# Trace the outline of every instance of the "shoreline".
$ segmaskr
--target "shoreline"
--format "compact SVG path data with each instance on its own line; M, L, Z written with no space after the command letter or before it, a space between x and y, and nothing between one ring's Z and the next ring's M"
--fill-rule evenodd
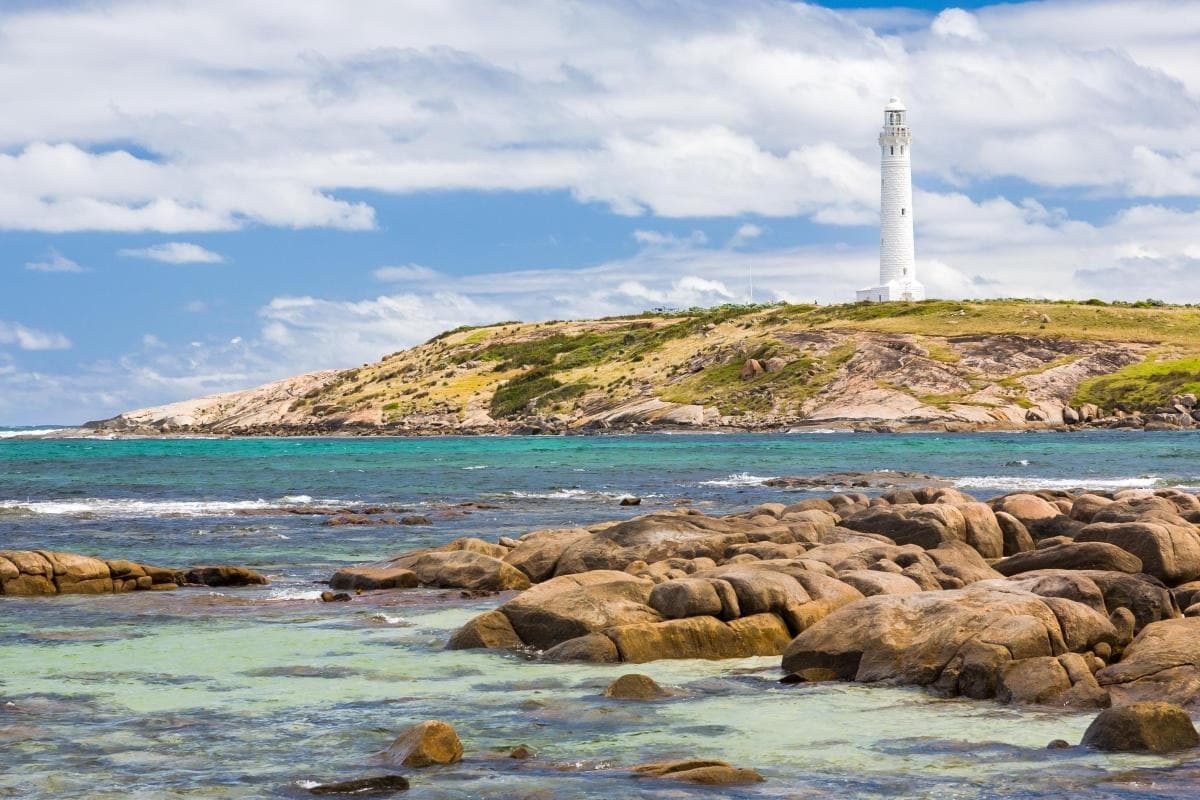
M520 425L507 429L466 427L460 428L437 427L413 429L370 425L292 426L264 426L216 431L167 431L151 428L127 430L110 430L82 427L62 429L46 433L17 434L6 436L3 440L21 441L67 439L116 440L157 439L200 440L270 438L474 438L567 437L594 438L648 435L760 435L764 436L858 434L900 435L917 434L1074 433L1098 432L1169 433L1200 431L1200 427L1190 427L1154 422L1135 424L1111 424L1091 423L1087 424L986 425L967 423L945 423L934 425L896 425L883 421L853 425L833 425L829 424L731 427L668 426L637 423L626 426L611 426L604 428L579 428Z

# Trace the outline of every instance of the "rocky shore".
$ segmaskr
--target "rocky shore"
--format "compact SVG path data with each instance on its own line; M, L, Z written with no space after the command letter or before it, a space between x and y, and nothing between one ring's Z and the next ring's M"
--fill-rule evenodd
M929 431L1074 430L1080 428L1174 430L1200 426L1193 339L1179 332L1194 329L1195 310L1110 308L1084 304L1040 305L1011 300L984 304L931 301L927 303L821 307L721 307L668 315L542 323L509 323L452 331L360 367L299 375L252 388L127 412L85 425L84 434L121 436L482 435L581 434L675 430L780 432L792 430Z
M877 497L848 492L791 503L766 503L746 512L718 517L687 508L582 528L545 530L491 542L468 538L334 574L333 588L372 590L432 586L505 593L499 606L474 618L450 637L447 647L526 651L545 659L635 663L667 658L730 658L779 655L785 682L844 681L920 686L941 695L1072 708L1122 707L1160 700L1200 712L1200 498L1179 490L1099 492L1042 491L1004 495L982 502L952 487L899 488Z
M41 550L31 551L0 550L0 596L34 596L80 594L90 595L126 592L172 590L189 585L212 586L233 586L264 585L269 582L264 576L247 568L228 565L170 569L122 560L104 560L79 554Z

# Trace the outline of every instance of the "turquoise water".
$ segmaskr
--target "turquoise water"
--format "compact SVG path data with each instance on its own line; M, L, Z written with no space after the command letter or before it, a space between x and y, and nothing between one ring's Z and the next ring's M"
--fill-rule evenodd
M796 495L761 486L764 477L848 470L914 470L948 477L981 496L1023 486L1200 486L1200 436L1096 432L1087 434L706 436L555 438L153 440L0 440L0 547L72 550L175 566L220 561L252 565L273 577L271 587L76 598L0 599L0 797L305 798L307 782L339 780L380 772L369 760L409 724L433 717L456 725L469 754L464 764L411 773L413 798L681 797L1048 798L1073 794L1107 799L1193 795L1200 763L1043 749L1054 737L1077 741L1091 716L934 699L918 691L855 686L780 686L777 659L662 662L636 667L683 692L676 701L626 705L600 697L603 686L628 667L545 664L515 655L443 651L448 632L496 600L464 600L455 592L424 590L363 595L349 603L323 604L315 599L333 568L464 535L487 537L640 514L687 498L714 514ZM634 780L628 766L673 757L715 757L760 770L768 781L747 789L721 792ZM317 505L355 507L364 503L403 507L431 517L429 527L323 527L321 517L291 513ZM513 761L500 752L523 742L539 753L535 760ZM644 497L639 510L615 505L625 493Z

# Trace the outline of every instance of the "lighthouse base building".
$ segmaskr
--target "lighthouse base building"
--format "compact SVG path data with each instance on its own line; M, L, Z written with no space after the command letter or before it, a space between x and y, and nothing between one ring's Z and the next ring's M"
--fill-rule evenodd
M925 290L922 284L914 280L906 284L894 281L884 285L858 290L855 297L858 302L919 301L925 299Z
M857 300L861 302L916 301L925 299L925 288L916 278L911 173L911 131L907 124L905 106L896 98L892 98L885 108L884 126L878 138L881 151L880 272L878 285L857 291Z

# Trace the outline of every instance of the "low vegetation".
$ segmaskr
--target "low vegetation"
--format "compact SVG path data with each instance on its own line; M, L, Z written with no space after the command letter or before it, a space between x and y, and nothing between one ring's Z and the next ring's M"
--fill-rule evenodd
M964 351L960 343L982 335L1011 334L1042 338L1151 344L1172 358L1141 364L1083 383L1074 401L1141 409L1159 405L1174 392L1200 391L1200 308L1163 305L1154 300L1115 305L1096 300L1074 303L1025 300L979 301L934 300L917 303L814 305L727 306L592 320L464 326L438 335L418 347L391 354L378 363L345 371L334 381L294 401L291 409L300 413L375 413L385 422L426 414L460 418L479 410L497 419L602 409L645 396L717 408L724 414L798 414L831 386L854 356L858 333L912 334L931 360L964 373L973 388L960 394L911 393L926 404L940 408L971 401L970 395L986 383L998 383L1003 400L1024 407L1031 406L1020 373L979 382L960 365ZM773 369L743 378L741 369L749 358L776 362Z
M1149 411L1164 404L1170 396L1187 393L1200 394L1200 356L1182 359L1152 360L1126 367L1112 374L1089 379L1081 384L1073 400L1075 404L1093 403L1103 408L1113 408L1120 407L1128 411Z

